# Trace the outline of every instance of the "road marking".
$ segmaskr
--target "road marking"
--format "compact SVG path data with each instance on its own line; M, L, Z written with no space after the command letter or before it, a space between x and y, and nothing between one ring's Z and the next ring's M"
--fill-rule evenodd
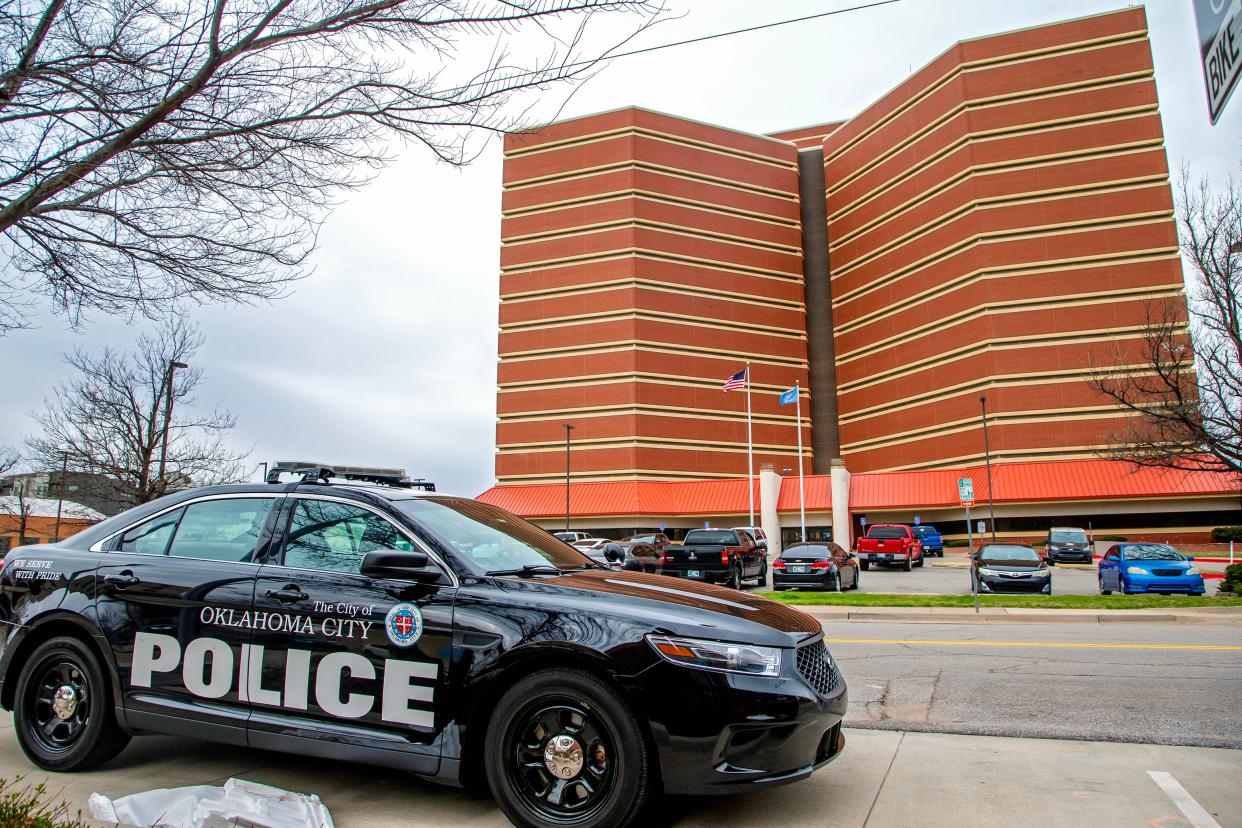
M1148 771L1149 775L1153 780L1168 796L1184 815L1194 828L1222 828L1206 809L1202 807L1170 773L1162 771Z
M1194 645L1172 644L1056 642L990 641L969 640L897 639L836 638L824 638L825 643L850 644L892 644L915 645L1026 647L1108 649L1175 650L1236 651L1242 651L1242 646L1228 645Z

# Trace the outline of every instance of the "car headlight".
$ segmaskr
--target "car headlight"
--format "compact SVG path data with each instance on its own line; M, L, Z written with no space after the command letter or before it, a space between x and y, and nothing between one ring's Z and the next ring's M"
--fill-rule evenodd
M782 651L778 648L652 635L647 635L646 639L663 658L675 664L707 670L765 676L779 676Z
M1197 575L1201 574L1199 569L1194 566L1190 566L1185 572L1186 575Z
M985 567L980 567L978 571L980 575L993 576L998 576L1001 574L999 570L997 570Z
M1130 574L1142 575L1149 574L1144 568L1137 566L1131 566L1127 568L1127 573Z

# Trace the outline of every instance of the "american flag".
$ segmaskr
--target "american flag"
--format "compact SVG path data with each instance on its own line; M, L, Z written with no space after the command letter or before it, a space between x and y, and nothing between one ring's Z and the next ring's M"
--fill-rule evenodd
M723 391L727 392L731 390L737 390L745 387L747 370L743 370L733 375L726 380L723 385Z

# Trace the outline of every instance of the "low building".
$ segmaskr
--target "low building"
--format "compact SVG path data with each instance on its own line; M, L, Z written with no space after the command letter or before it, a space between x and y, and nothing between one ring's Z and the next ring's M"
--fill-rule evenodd
M73 501L13 495L0 495L0 556L17 546L47 543L73 535L105 519L105 514Z
M967 513L958 500L958 479L971 478L976 498L969 520L986 522L994 510L997 537L1030 542L1040 540L1051 526L1078 526L1100 535L1175 542L1208 542L1212 527L1237 524L1242 517L1238 483L1231 475L1135 467L1128 463L1105 460L1064 461L996 464L991 468L995 494L991 499L985 466L924 471L845 473L842 466L835 475L809 475L804 478L806 523L809 540L834 539L849 545L867 523L923 523L935 525L949 539L967 539ZM676 539L692 528L748 525L751 514L745 479L711 481L580 482L570 485L568 524L574 529L615 537L660 529ZM793 543L801 534L799 479L765 467L753 485L754 516L770 537ZM566 527L566 487L563 483L494 487L479 497L553 530Z
M56 499L63 496L107 516L118 514L134 505L114 479L103 474L70 470L63 473L59 470L12 474L0 479L0 496L13 495L19 490L33 497Z

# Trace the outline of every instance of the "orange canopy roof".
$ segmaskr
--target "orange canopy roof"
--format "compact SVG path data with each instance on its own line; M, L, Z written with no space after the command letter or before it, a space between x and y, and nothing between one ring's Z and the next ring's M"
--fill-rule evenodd
M1224 473L1137 467L1128 462L1099 459L992 464L995 503L1101 500L1184 497L1239 494L1239 484L1236 478ZM958 469L854 474L851 481L850 511L958 506L957 480L963 477L972 478L977 502L988 500L987 474L984 465Z
M994 464L993 471L997 503L1133 499L1238 495L1240 485L1231 475L1211 472L1194 472L1135 467L1127 462L1096 459ZM573 517L745 515L749 510L745 478L703 481L644 481L572 483L570 494L570 512ZM851 476L850 511L957 507L957 480L962 477L972 478L977 501L988 500L986 473L983 465L964 468L923 471L861 473ZM525 517L553 517L565 514L565 488L563 484L498 485L480 495L479 499ZM807 512L823 512L831 510L831 481L829 475L808 475L805 479ZM798 478L784 477L778 501L779 513L799 511ZM755 510L759 508L758 481L753 484Z
M570 515L577 517L610 516L616 515L683 516L745 515L750 507L744 478L704 481L573 482L570 487ZM565 484L498 485L480 495L479 499L525 517L551 517L565 514ZM828 511L831 502L829 480L827 475L806 477L807 510ZM798 511L797 478L785 478L778 502L778 511ZM755 511L760 505L758 480L753 483Z

